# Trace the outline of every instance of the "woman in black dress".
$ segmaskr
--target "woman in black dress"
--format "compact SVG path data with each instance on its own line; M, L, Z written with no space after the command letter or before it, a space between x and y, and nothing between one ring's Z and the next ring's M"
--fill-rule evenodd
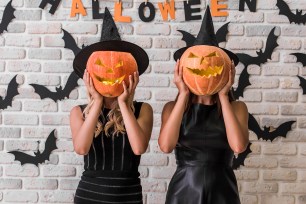
M142 204L142 189L140 181L138 169L141 155L146 151L150 139L153 123L153 112L150 104L133 101L135 90L139 80L139 75L144 72L148 65L148 57L143 49L136 45L120 40L117 29L109 12L106 7L103 24L101 42L89 46L83 49L76 57L74 61L74 69L78 76L82 76L89 96L89 103L84 105L76 106L71 110L70 117L70 127L71 127L74 149L77 154L84 155L84 171L76 191L74 202L86 204L96 203L115 204ZM90 55L96 51L118 51L131 53L137 63L138 71L129 76L129 86L122 82L124 90L120 96L112 98L102 96L94 87L93 80L89 74L84 68ZM120 69L116 67L108 69Z
M168 102L164 107L162 114L162 123L158 142L162 152L169 153L175 149L175 154L177 162L177 169L170 182L166 198L166 204L240 204L236 178L231 166L234 152L239 153L244 151L248 144L248 111L246 105L242 102L233 100L231 96L231 88L234 82L235 72L235 64L232 63L227 84L216 94L211 96L198 96L192 93L184 82L182 76L182 67L178 61L175 68L174 80L179 92L175 101ZM201 25L206 28L206 34L209 27ZM210 37L215 34L211 31ZM206 39L205 42L211 42Z

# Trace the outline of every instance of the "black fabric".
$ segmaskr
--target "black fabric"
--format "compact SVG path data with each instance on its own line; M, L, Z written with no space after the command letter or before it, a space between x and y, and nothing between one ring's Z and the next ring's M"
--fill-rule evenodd
M140 182L138 168L141 156L134 154L130 145L127 134L121 134L117 136L106 136L102 131L99 136L93 139L92 145L88 154L84 156L84 171L77 189L75 197L75 203L134 203L142 203L142 188ZM134 114L136 118L138 118L142 104L142 102L134 102L135 111ZM99 118L102 122L105 117L105 124L108 120L107 115L111 109L104 109ZM82 105L81 108L83 111L86 105Z
M189 110L183 116L178 143L175 149L175 153L177 162L177 169L170 182L166 198L166 204L240 204L236 178L231 167L233 156L233 152L228 144L224 122L222 116L220 116L217 109L217 105L192 104Z

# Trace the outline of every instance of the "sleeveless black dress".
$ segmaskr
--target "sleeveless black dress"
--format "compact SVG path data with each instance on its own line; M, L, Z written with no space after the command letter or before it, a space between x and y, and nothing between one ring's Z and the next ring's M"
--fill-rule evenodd
M219 115L216 105L192 104L189 110L184 114L181 125L179 139L175 151L177 165L177 169L170 182L166 198L166 204L240 204L236 178L232 169L233 152L230 148L227 139L224 121Z
M108 204L110 203L115 204L142 204L142 188L140 182L138 168L141 156L134 154L130 145L127 134L116 136L107 136L101 132L98 137L94 138L89 153L84 156L84 171L76 191L74 202L82 204L93 204L97 203ZM135 111L134 113L136 118L138 118L142 103L140 102L134 102ZM104 108L103 113L105 119L110 110ZM80 107L82 110L87 106L85 105ZM103 121L101 114L99 120Z

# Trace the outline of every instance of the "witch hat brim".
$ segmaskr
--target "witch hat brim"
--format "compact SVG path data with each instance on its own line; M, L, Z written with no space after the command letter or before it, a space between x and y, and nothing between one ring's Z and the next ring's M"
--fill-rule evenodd
M207 6L204 17L202 21L201 27L196 39L195 40L192 46L190 46L184 47L178 50L174 53L174 58L176 62L188 48L193 46L202 45L214 46L219 48L226 52L232 61L233 60L235 65L239 64L239 59L237 55L230 51L226 49L222 48L219 47L215 32L214 31L214 27L210 11L210 7L208 6Z
M87 62L92 53L96 51L114 51L131 53L135 59L137 63L139 75L143 74L147 68L149 64L149 59L147 54L144 49L137 45L126 41L121 40L116 26L114 21L107 7L105 7L105 11L104 16L100 42L90 45L81 50L76 56L73 62L73 66L74 70L79 77L82 78L87 65Z

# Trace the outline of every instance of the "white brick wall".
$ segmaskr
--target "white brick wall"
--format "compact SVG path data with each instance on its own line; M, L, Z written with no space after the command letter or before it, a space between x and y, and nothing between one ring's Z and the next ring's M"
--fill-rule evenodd
M62 1L54 15L48 13L50 6L43 10L38 7L42 0L13 0L16 18L8 27L8 31L0 35L0 95L5 96L7 85L17 73L20 93L13 102L13 106L0 111L0 203L71 203L82 172L82 157L74 153L69 126L69 112L72 107L87 101L83 82L79 80L80 87L70 94L70 99L56 102L49 99L40 99L29 84L34 83L45 85L55 91L55 86L64 85L72 69L72 61L75 55L64 47L62 28L71 33L81 47L82 44L88 45L99 41L102 20L92 20L91 1L83 1L88 16L70 17L71 1ZM254 133L250 134L252 154L245 161L245 166L235 171L241 198L243 204L306 204L306 98L302 93L297 75L306 76L306 69L289 54L293 52L306 52L306 26L291 24L285 16L280 16L276 4L277 0L257 0L257 12L253 13L246 8L244 12L238 11L239 0L228 0L228 17L213 17L216 29L230 20L228 42L221 44L234 51L255 55L255 50L264 49L267 36L272 28L276 26L279 47L275 49L271 61L260 66L252 65L248 67L251 85L245 91L242 100L246 102L250 113L254 114L262 126L277 126L284 122L291 120L297 120L287 138L277 138L273 142L258 140ZM164 23L158 9L157 0L150 0L156 8L155 20L147 24L139 20L138 11L141 0L123 0L123 14L132 17L132 23L116 23L122 39L138 44L146 50L150 59L150 65L145 74L141 76L135 99L151 103L154 110L154 125L151 142L147 151L142 157L140 168L145 204L164 204L167 188L175 168L175 158L173 154L163 154L158 147L157 140L161 121L160 116L163 106L166 102L175 98L177 91L173 83L173 70L175 63L172 56L177 49L185 45L177 28L194 34L198 33L201 21L184 21L183 2L176 2L176 19ZM8 151L15 150L34 152L38 148L43 151L44 141L54 128L56 131L58 149L53 152L49 161L37 167L29 164L21 166ZM306 2L299 0L285 0L292 10L301 9L306 13ZM107 5L113 15L114 0L100 0L101 13ZM0 0L0 19L6 5L9 0ZM235 87L244 66L238 65ZM201 0L201 16L209 0ZM43 141L38 145L37 140Z

